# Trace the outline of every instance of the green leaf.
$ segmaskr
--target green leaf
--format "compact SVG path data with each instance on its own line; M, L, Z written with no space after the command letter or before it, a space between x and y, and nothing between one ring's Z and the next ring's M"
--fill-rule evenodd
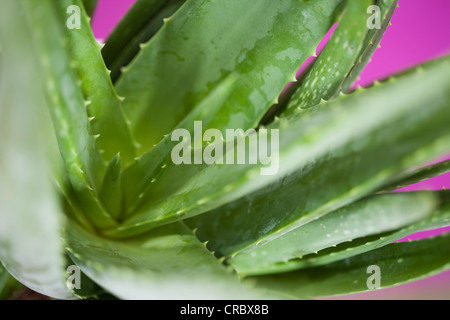
M132 60L140 51L140 45L150 40L163 26L164 20L173 15L185 2L185 0L165 1L167 0L141 0L136 2L112 33L108 38L102 51L105 62L107 66L111 71L111 77L113 81L117 80L121 73L121 68L129 64Z
M70 257L67 253L65 256L66 260L66 270L69 270L68 274L70 273L74 276L73 270L79 271L79 277L77 280L80 286L78 287L71 288L72 292L80 299L87 300L118 300L110 294L91 279L84 273L82 272L80 268L73 268L77 266L74 261ZM76 284L73 281L72 284Z
M366 35L369 31L366 26L368 16L366 12L368 7L373 4L373 0L363 0L361 1L349 1L346 7L345 15L334 32L328 43L294 94L290 99L282 115L287 116L292 113L295 108L308 108L316 105L320 103L321 99L328 100L340 92L341 86L343 82L356 62L360 52L363 46Z
M144 202L149 198L162 200L173 192L173 188L177 189L180 185L181 178L185 180L190 176L198 171L197 166L175 166L171 159L171 153L174 147L180 143L177 141L172 141L171 135L167 135L161 142L154 146L152 150L140 158L131 166L124 171L123 178L122 189L124 196L124 208L126 208L126 215L129 216ZM208 125L216 115L220 106L227 100L230 94L230 89L236 85L236 76L232 74L230 75L214 88L214 89L181 123L177 125L177 129L188 130L192 137L195 135L194 128L194 121L201 118L204 125ZM158 187L162 184L163 188L162 192L158 192Z
M89 23L89 19L84 11L81 8L81 22L80 29L68 29L65 33L69 42L69 52L71 60L76 66L77 73L81 82L81 86L85 100L89 101L86 111L88 116L92 131L96 138L96 143L99 150L102 155L103 160L110 161L113 156L120 152L125 166L133 162L136 155L134 142L131 136L130 129L123 114L121 104L121 100L116 93L110 78L109 73L105 66L100 50L101 46L97 43ZM59 12L64 24L68 18L67 8L74 5L82 8L80 0L63 0L55 3L55 7Z
M19 289L23 286L13 278L7 271L0 262L0 301L3 300L7 300L11 295L14 291Z
M338 208L348 204L378 189L397 173L441 155L449 149L447 117L449 117L446 87L450 85L446 75L449 57L427 64L427 71L381 84L367 90L360 90L354 93L304 111L298 119L283 122L285 126L279 127L279 171L273 175L261 175L262 164L228 165L214 164L206 167L172 194L166 196L164 200L136 213L118 228L109 230L107 234L121 236L142 232L162 224L190 217L227 205L198 219L194 224L199 228L199 236L206 240L211 240L212 249L228 255L262 240L268 241ZM317 192L317 186L321 186L321 192ZM417 96L409 93L418 92Z
M251 278L261 287L288 294L297 298L328 296L361 292L370 290L367 285L373 272L368 267L373 266L378 266L381 275L380 288L385 288L417 280L437 274L450 268L450 233L439 237L411 242L395 243L373 251L320 267L312 268L299 271L274 275L263 276Z
M365 67L370 61L374 53L379 46L382 38L389 25L393 15L395 11L398 6L398 0L377 0L376 5L380 8L380 12L381 24L380 29L373 29L368 31L362 50L355 65L347 77L342 86L342 92L348 92L351 87L357 79Z
M316 254L311 254L299 259L294 259L284 263L278 263L262 268L254 268L244 271L250 275L268 274L275 273L287 272L306 268L310 268L324 265L348 258L377 249L392 243L413 233L423 231L446 227L450 225L450 211L449 194L446 190L445 192L439 192L440 197L446 196L447 198L430 218L424 220L401 229L377 235L357 239L351 242L344 243L321 251Z
M63 206L65 214L75 220L86 229L92 231L90 232L95 232L95 228L92 226L90 221L83 210L83 206L81 205L76 193L74 189L68 180L68 179L65 175L61 177L57 177L55 183L60 192L63 197Z
M311 254L330 247L334 247L341 243L352 241L356 239L394 230L404 227L428 217L433 213L437 203L433 193L429 192L420 192L418 193L402 193L373 196L350 205L322 217L298 228L262 246L239 254L227 261L241 274L253 274L257 272L264 273L265 268L280 262L285 262Z
M117 154L111 161L106 171L100 196L101 199L108 211L116 220L119 220L122 210L122 199L121 186L122 164L122 160L120 154Z
M82 0L85 9L88 15L91 16L94 12L96 8L98 1L99 0Z
M238 279L207 250L204 244L200 243L190 230L180 223L158 229L143 237L120 241L108 240L87 232L75 225L68 226L66 236L68 253L85 274L113 294L122 299L168 299L172 300L183 299L250 299L264 296L244 284L239 283Z
M210 124L210 128L241 128L245 130L256 126L263 115L276 101L286 84L294 78L296 72L306 58L313 54L314 49L333 23L333 13L340 0L319 0L315 1L297 0L261 0L252 2L236 0L200 0L188 2L171 18L167 20L159 32L145 45L140 53L132 63L122 74L116 85L118 93L128 98L124 104L124 111L132 123L133 133L138 142L142 144L141 153L145 152L162 139L163 135L170 133L180 121L211 92L212 88L232 72L239 74L238 84L222 107L215 121Z
M89 128L88 118L85 107L87 103L83 98L83 94L77 84L78 80L71 65L66 46L62 45L64 41L62 30L63 26L56 19L56 13L49 1L44 0L41 9L35 10L37 6L30 1L24 1L24 7L28 15L29 23L36 27L33 31L33 42L36 48L36 53L42 68L43 76L46 81L44 85L48 99L52 103L51 110L59 142L64 161L71 164L66 165L70 175L76 177L81 175L75 172L86 168L86 173L95 188L99 187L103 172L103 162L98 151L95 146L94 138ZM55 79L64 79L64 83L55 81Z
M286 125L280 128L280 170L277 175L279 179L290 165L298 170L289 171L290 175L253 194L244 193L243 188L252 184L262 188L265 184L263 177L253 178L217 200L210 196L206 204L190 210L198 213L215 205L222 206L222 197L230 199L235 191L240 195L248 195L236 201L195 219L191 226L199 228L198 235L204 241L208 240L210 249L225 255L231 255L270 241L294 229L371 193L387 183L399 173L445 154L449 149L449 128L441 119L449 116L447 93L441 90L450 83L445 84L439 80L441 69L449 67L448 58L427 63L427 71L383 83L367 90L361 90L299 113L297 122L281 121L272 125ZM289 136L288 128L292 129L292 135L300 141L292 144L293 152L291 157L284 154L284 139ZM438 93L425 97L430 89L423 86L424 76L441 88ZM212 166L203 173L209 172L222 189L226 183L219 180L219 173L210 171L217 168ZM187 203L192 203L203 196L191 193ZM228 165L227 179L236 178ZM413 87L419 94L413 98L410 94ZM200 190L198 180L193 191ZM208 185L210 194L215 186ZM424 104L430 108L423 111ZM315 154L322 147L323 152ZM240 171L241 177L247 173ZM178 196L171 196L174 201Z
M9 288L8 283L11 278L12 278L0 262L0 300L5 300L8 298L9 294Z
M367 12L372 1L351 1L346 3L344 16L324 49L319 56L282 95L278 104L272 107L262 120L262 124L266 125L278 117L286 117L293 113L296 108L307 108L315 106L322 101L337 97L341 91L347 92L350 86L361 73L363 68L368 62L378 46L381 39L389 24L390 20L397 5L398 0L377 0L377 5L380 9L380 16L382 23L380 29L370 29L366 26L369 16Z
M52 3L47 0L41 1L38 5L36 1L26 0L23 4L29 22L32 27L33 42L36 49L36 55L43 75L41 80L48 100L59 147L69 179L83 207L84 211L89 213L89 218L93 224L99 227L111 227L117 225L103 207L97 197L97 193L101 187L105 166L95 142L95 138L90 127L86 110L86 105L81 88L77 85L78 79L72 67L61 28L65 28L58 22L57 15Z
M431 165L425 166L420 168L403 174L401 178L397 181L387 186L383 187L384 190L394 190L398 189L418 183L422 182L427 180L450 172L450 160L446 160L448 161L444 161Z
M64 221L59 204L59 196L49 178L51 174L53 161L47 157L51 154L52 144L56 142L53 135L51 121L43 93L37 84L40 78L33 54L34 50L31 43L34 26L29 25L24 15L24 7L28 7L32 1L3 1L0 13L0 44L3 49L1 54L0 119L0 204L0 259L10 274L24 285L40 293L57 298L73 298L72 293L66 288L63 276L63 252L60 239L60 229ZM36 14L42 14L41 10L37 9Z

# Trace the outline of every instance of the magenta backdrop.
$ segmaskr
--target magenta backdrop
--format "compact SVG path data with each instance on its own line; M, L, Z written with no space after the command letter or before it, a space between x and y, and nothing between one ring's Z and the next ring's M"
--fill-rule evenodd
M376 51L371 62L366 68L357 84L364 86L395 73L433 58L450 54L450 28L448 24L450 9L450 0L399 0L399 7L392 18L392 24L388 29L381 43L381 48ZM450 271L429 278L397 287L361 294L351 295L351 299L450 299ZM100 0L93 22L94 31L98 39L106 39L110 32L136 0ZM404 189L406 190L450 188L450 173ZM415 239L432 235L437 232L425 232L410 236L402 240ZM446 233L450 228L439 230ZM348 299L347 295L342 299Z

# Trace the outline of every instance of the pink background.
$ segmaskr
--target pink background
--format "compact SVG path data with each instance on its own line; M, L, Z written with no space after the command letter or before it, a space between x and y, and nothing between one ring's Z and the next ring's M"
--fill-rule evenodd
M377 79L382 79L392 74L433 58L450 54L450 29L448 25L450 12L450 0L399 0L399 7L396 11L392 20L392 24L388 29L381 43L381 48L377 50L371 62L364 71L358 84L365 86ZM450 270L433 277L397 287L380 290L373 292L341 297L343 299L394 299L450 299ZM105 39L124 14L136 0L100 0L98 8L93 20L93 27L97 38ZM450 188L450 173L407 188L406 190ZM436 233L425 232L411 236L403 240L425 237ZM438 232L450 231L449 227Z

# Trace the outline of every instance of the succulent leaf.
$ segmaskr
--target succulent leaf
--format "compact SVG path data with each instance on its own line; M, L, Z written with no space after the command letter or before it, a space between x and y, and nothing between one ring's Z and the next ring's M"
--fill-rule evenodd
M63 23L66 21L67 17L66 11L70 6L75 5L81 8L80 16L81 24L79 29L67 29L65 35L68 39L70 56L76 63L76 70L81 83L84 99L91 102L86 109L92 131L94 135L98 135L96 142L98 149L101 150L102 158L106 161L110 161L113 156L120 151L125 166L134 161L135 155L135 144L131 136L130 129L123 114L121 105L122 101L116 93L101 55L99 45L94 36L87 16L81 4L80 0L63 0L55 3L56 8L59 12Z
M128 98L124 103L124 111L132 123L134 137L142 146L140 153L146 152L166 134L170 133L181 120L210 93L213 87L232 72L239 75L238 84L221 110L215 121L211 122L211 128L245 129L255 128L259 120L276 100L287 83L293 79L296 72L306 58L313 54L314 49L333 23L333 12L341 0L320 0L316 1L296 0L261 0L255 3L237 0L188 1L174 16L167 20L159 32L144 46L139 54L121 76L116 85L119 94ZM241 30L248 30L244 37Z
M171 151L180 142L172 140L171 135L167 135L161 142L154 146L152 150L136 160L136 162L124 171L123 178L123 184L124 206L126 209L126 216L132 215L141 204L149 199L163 200L166 196L170 196L171 192L165 188L177 189L181 184L180 182L187 179L199 170L198 166L175 166L172 161L171 156ZM228 98L230 94L230 89L236 85L236 76L231 74L219 84L214 89L191 113L178 124L175 130L180 129L187 130L195 140L194 131L194 120L201 119L203 124L208 125L217 114L219 108ZM163 192L159 192L161 184L164 188Z
M287 116L295 111L296 108L306 108L314 106L320 103L321 99L328 100L340 92L342 84L356 62L364 43L366 36L369 31L366 26L368 16L366 12L368 7L373 4L373 0L365 0L361 1L350 1L348 2L344 16L326 46L302 81L300 86L295 93L290 99L282 115Z
M7 300L11 295L14 291L20 289L22 286L19 282L12 277L3 266L0 262L0 300Z
M108 38L102 50L103 57L107 66L111 71L111 77L114 82L118 79L121 73L121 69L130 63L139 52L142 44L148 42L160 29L164 25L164 20L170 17L184 4L186 0L177 0L173 1L159 0L138 0Z
M399 229L425 219L433 213L437 203L436 197L430 192L421 192L417 193L403 193L380 195L367 198L324 216L316 220L306 224L266 244L239 254L227 261L241 274L248 274L249 270L256 269L263 271L265 266L269 266L278 263L309 255L330 247L334 247L342 243L352 241L356 239Z
M280 274L256 277L250 278L256 281L262 287L289 294L297 298L307 298L345 294L367 291L371 290L367 284L371 275L369 267L374 265L379 268L381 277L380 289L397 285L437 274L450 268L450 246L448 245L450 234L437 237L409 242L393 243L381 248L324 266Z
M220 263L192 233L189 229L180 223L154 230L150 235L121 242L104 239L75 226L67 229L66 237L68 253L84 273L110 292L120 298L125 299L222 299L256 298L270 297L258 292L251 293L253 289L241 290L247 286L239 283L237 276Z
M30 23L33 27L32 31L33 41L37 52L44 81L44 86L51 113L60 150L69 179L91 221L95 225L99 227L111 227L117 225L106 211L98 199L97 194L101 187L105 166L95 142L95 138L90 126L86 109L86 103L81 89L78 85L78 79L72 67L66 44L52 1L45 0L38 4L34 1L26 0L23 5Z
M84 7L88 15L91 16L94 12L96 8L98 1L99 0L82 0Z
M382 38L389 25L396 8L398 7L398 0L377 0L377 5L380 9L380 13L382 21L380 29L376 29L369 30L368 34L367 34L363 48L358 59L358 63L354 66L349 75L344 82L342 88L342 92L348 92L361 73L364 68L370 61L374 53L379 46Z
M26 7L36 1L3 1L0 13L0 42L3 48L7 44L8 49L1 52L0 83L0 216L0 260L11 275L26 286L38 292L54 297L68 299L74 297L66 287L63 277L63 249L60 239L60 229L65 220L59 205L59 196L50 179L53 161L48 158L53 148L52 144L56 142L53 136L51 120L48 111L46 100L41 87L36 85L39 74L33 54L32 37L34 30L28 23L23 12ZM34 13L39 16L42 12L39 7ZM13 27L14 33L10 32Z
M435 164L422 167L415 170L410 171L401 175L403 177L387 186L383 187L384 190L394 190L409 186L417 183L422 182L427 180L450 172L450 160L439 162Z
M365 237L322 250L315 254L311 254L301 258L293 259L287 262L273 264L260 267L256 266L238 269L242 274L256 275L287 272L302 269L325 265L377 249L399 240L407 236L417 232L431 230L450 226L450 215L449 194L446 190L445 192L440 192L439 196L446 197L433 215L426 219L392 232L388 232L377 235Z
M391 89L395 91L404 85L410 89L414 87L414 81L422 89L422 77L433 73L448 65L449 57L426 63L426 72L403 76L396 80L378 85L366 90L361 90L301 112L297 124L303 123L294 133L304 139L302 144L297 145L297 157L292 157L290 162L283 162L283 146L280 150L280 171L287 168L288 163L300 164L300 156L311 155L309 148L300 153L300 148L310 145L317 146L319 141L326 143L322 135L328 128L333 142L328 147L337 147L338 135L358 127L356 121L366 120L376 114L375 110L382 112L390 120L373 119L376 123L373 131L368 132L369 126L363 124L343 146L327 152L305 165L298 166L302 170L294 171L285 178L253 194L249 194L235 202L230 202L208 214L197 217L193 223L201 239L208 240L211 249L225 255L232 255L248 247L252 247L261 242L269 241L310 221L369 194L389 182L396 174L441 156L449 149L449 133L444 122L440 128L434 127L440 117L448 113L448 104L443 93L431 96L424 100L408 101L398 93L388 93ZM340 104L346 109L336 110L336 115L330 117L330 123L323 127L310 115L323 116L327 113L326 108L339 108ZM337 123L337 119L348 112L356 119L335 129L330 129ZM436 112L433 117L431 109L423 109L424 105L430 106L432 99L436 102ZM395 120L396 115L387 113L394 112L398 114L405 112L403 120ZM280 131L281 140L289 135L281 126ZM308 138L306 126L311 126L312 138ZM237 189L240 195L246 194L241 189ZM421 109L425 113L417 118ZM321 192L317 192L317 186L321 186ZM260 184L263 178L259 177Z
M213 250L227 254L232 253L232 246L247 247L243 243L254 244L267 234L280 235L320 216L358 199L374 191L389 180L391 175L439 156L448 150L448 127L445 121L448 115L446 86L450 85L445 73L449 69L448 58L428 63L426 71L376 86L367 90L362 90L303 111L301 117L290 121L280 128L279 170L277 174L268 176L260 175L261 165L224 165L214 164L206 167L165 200L135 214L118 228L109 230L107 234L124 235L150 229L156 226L204 213L228 203L228 205L200 218L196 224L205 238L220 243ZM420 97L398 97L401 91L413 89L420 93ZM327 189L315 193L317 184ZM216 249L223 246L229 247L226 251ZM387 156L383 150L391 150Z
M310 298L366 291L413 281L450 269L449 234L417 241L395 242L415 232L450 226L450 191L389 192L449 171L450 161L420 167L442 157L450 150L450 56L434 60L363 89L349 90L377 47L388 25L399 0L255 0L138 0L102 49L95 39L89 22L98 0L4 0L0 18L0 299L10 298L12 290L22 285L57 299L255 299ZM295 78L296 72L336 20L340 22L322 53ZM366 22L373 4L381 8L381 28L372 30ZM72 288L67 281L73 267L80 272L82 287ZM284 91L286 83L298 81Z
M106 171L101 192L100 193L100 197L103 203L108 211L116 221L121 219L122 207L121 179L122 173L122 159L119 153L110 162Z

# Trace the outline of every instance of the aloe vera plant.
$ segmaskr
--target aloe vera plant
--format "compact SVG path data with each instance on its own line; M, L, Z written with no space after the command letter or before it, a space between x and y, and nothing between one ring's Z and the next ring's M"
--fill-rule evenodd
M6 297L17 281L38 292L59 299L116 297L126 299L251 299L312 298L372 290L368 283L370 267L376 266L383 277L377 288L384 288L430 276L450 268L449 234L412 242L395 242L412 233L450 225L450 195L449 191L390 192L400 187L450 171L449 161L415 169L447 153L450 149L450 56L436 59L367 88L349 90L376 49L397 5L397 0L251 0L139 0L102 47L98 44L91 29L89 15L94 11L96 0L1 0L0 23L1 74L0 89L0 262L0 297ZM171 134L181 129L193 136L192 144L200 139L193 124L197 121L216 132L253 129L255 137L278 137L278 171L268 175L260 174L263 164L173 163L171 155L178 142ZM340 22L325 48L300 76L295 75L307 58L314 55L317 45L336 22ZM380 9L380 29L367 28L367 8L374 4ZM67 270L81 271L80 286L69 286ZM223 157L238 152L239 143L225 149ZM211 145L205 142L199 146L204 151ZM289 90L283 89L294 80Z

